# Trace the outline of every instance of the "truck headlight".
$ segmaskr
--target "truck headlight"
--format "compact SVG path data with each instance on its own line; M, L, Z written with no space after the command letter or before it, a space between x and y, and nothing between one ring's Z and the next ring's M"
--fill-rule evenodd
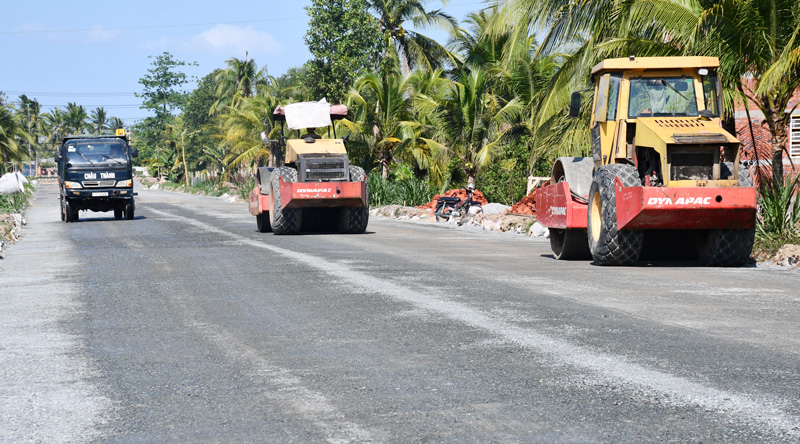
M116 183L116 187L131 187L132 185L132 180L130 179L126 180L123 180L119 181Z
M77 182L65 181L65 187L69 189L78 189L82 188L82 186L80 182Z

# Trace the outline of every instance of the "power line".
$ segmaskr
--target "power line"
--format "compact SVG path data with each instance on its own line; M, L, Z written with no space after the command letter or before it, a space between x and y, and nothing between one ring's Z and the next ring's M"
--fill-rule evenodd
M12 95L20 95L24 94L30 96L55 97L127 97L134 96L135 92L100 92L96 93L80 92L44 92L22 91L3 91L4 93Z
M49 33L91 32L94 31L115 31L136 30L157 29L172 28L208 26L224 24L235 24L256 23L282 21L293 20L307 19L307 17L290 17L288 18L276 18L257 20L236 21L209 23L179 24L163 25L153 25L130 27L82 29L68 29L46 30L34 30L12 31L0 31L0 35L7 34L26 34Z

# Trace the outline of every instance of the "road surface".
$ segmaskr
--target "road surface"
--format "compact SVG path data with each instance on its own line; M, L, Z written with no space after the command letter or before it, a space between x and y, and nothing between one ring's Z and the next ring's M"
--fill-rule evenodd
M112 213L81 213L79 223L61 223L55 184L40 184L22 241L4 253L0 272L0 442L715 442L800 442L800 273L766 265L737 269L703 268L687 262L616 268L554 260L545 240L373 218L363 236L319 232L287 237L258 233L245 204L172 192L139 190L135 221L115 221Z

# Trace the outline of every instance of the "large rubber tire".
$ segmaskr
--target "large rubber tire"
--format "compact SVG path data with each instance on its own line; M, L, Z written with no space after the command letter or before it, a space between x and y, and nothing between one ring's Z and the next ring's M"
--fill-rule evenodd
M629 265L635 263L640 257L643 241L643 232L636 230L617 230L617 214L615 194L615 178L619 176L624 186L641 186L636 169L632 165L618 164L603 165L596 171L590 188L587 227L589 246L592 257L597 265Z
M61 221L66 221L66 215L65 202L65 198L61 197L60 200Z
M257 230L262 233L271 232L272 228L270 224L269 216L269 212L263 213L256 215Z
M125 219L128 220L133 220L135 216L135 204L133 200L129 200L125 205L124 210Z
M339 232L347 234L357 234L364 233L367 227L369 218L369 200L367 196L367 201L365 207L343 207L340 212L337 227ZM361 182L367 176L361 167L351 165L349 169L350 182ZM369 197L369 191L367 187L366 193ZM368 182L364 181L366 187Z
M64 207L66 222L69 223L73 222L77 222L79 218L78 210L74 206L69 200L65 198L64 201Z
M270 212L270 224L274 234L279 235L299 233L302 220L302 214L301 209L285 209L281 208L280 192L278 177L282 177L285 182L298 182L298 177L297 172L294 168L288 167L281 167L273 170L271 177L271 194L273 203L273 207Z
M750 260L755 237L755 228L750 229L720 229L710 230L698 241L698 255L700 260L704 265L730 267L741 266L747 264Z
M587 234L586 230L580 229L563 229L549 228L549 236L551 248L553 250L554 256L557 260L586 260L592 258L587 239Z
M738 186L749 187L755 186L749 170L744 164L740 163L739 167L738 178ZM733 162L723 162L721 165L721 177L726 177L731 176L734 168Z

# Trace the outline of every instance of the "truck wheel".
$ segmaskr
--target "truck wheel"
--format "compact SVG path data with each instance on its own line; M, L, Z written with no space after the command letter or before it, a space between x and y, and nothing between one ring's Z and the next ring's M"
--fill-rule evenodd
M257 228L258 232L264 233L272 231L269 218L269 212L263 213L256 215Z
M557 260L584 260L592 258L587 239L587 234L586 230L580 229L563 229L549 228L549 237L554 256Z
M123 217L123 208L119 207L113 209L114 214L114 218L117 220L121 220Z
M589 247L592 256L596 265L629 265L634 263L638 260L641 253L643 241L643 232L636 230L617 230L617 214L614 182L616 177L620 178L624 186L640 186L637 170L633 166L622 164L611 164L600 167L595 174L590 189L588 219L587 223Z
M367 204L363 207L343 207L340 212L337 227L341 233L352 234L359 234L364 232L368 224L369 214L369 204L367 200ZM366 175L364 171L361 167L351 165L349 168L349 177L351 182L360 182L364 179ZM367 190L367 196L369 195Z
M128 202L127 202L124 209L125 219L128 220L134 220L135 205L133 200L132 200Z
M61 221L66 221L66 217L65 200L62 196L60 199Z
M64 200L65 222L69 223L73 222L77 222L79 218L78 210L74 206L69 200L65 198Z
M294 168L286 167L282 167L274 169L271 176L271 194L273 202L273 207L271 212L270 210L271 226L274 234L278 235L289 234L294 234L299 233L302 219L300 209L287 209L281 208L280 194L278 177L282 177L285 182L297 182L298 179L297 172Z
M700 260L704 265L713 266L720 266L731 267L744 265L750 261L750 257L754 243L755 235L755 228L750 229L721 229L709 230L698 243L698 253Z

